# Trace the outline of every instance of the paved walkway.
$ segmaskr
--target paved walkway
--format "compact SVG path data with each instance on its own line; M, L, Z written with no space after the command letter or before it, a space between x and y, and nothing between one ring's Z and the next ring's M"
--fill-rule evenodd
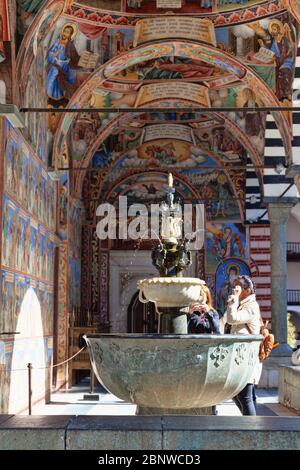
M51 403L47 404L39 403L33 407L32 415L110 415L123 416L135 414L136 406L125 402L119 399L113 395L104 391L100 386L96 386L96 391L99 395L99 401L84 399L85 394L89 399L89 388L87 383L82 385L74 387L70 391L53 393L51 397ZM257 392L257 415L262 416L297 416L297 413L292 411L278 403L278 396L277 389L259 389ZM233 402L229 400L217 406L218 416L240 416L240 412Z

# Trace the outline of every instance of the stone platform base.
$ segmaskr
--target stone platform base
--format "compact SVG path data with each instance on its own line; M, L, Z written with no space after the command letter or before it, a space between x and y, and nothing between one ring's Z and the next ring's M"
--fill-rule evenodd
M167 417L155 416L88 416L84 417L62 416L16 416L0 415L0 450L132 450L263 450L300 450L300 420L294 417L270 417L178 416Z
M281 366L289 366L291 363L291 357L282 357L270 356L267 360L263 362L263 367L261 377L257 388L277 388L279 384L279 370Z
M287 366L281 366L279 369L279 402L285 406L294 410L298 411L300 415L300 366L294 366L291 365Z
M145 416L151 415L160 416L164 415L165 416L179 416L185 415L192 416L190 415L197 416L203 416L214 415L212 407L196 408L166 409L168 408L162 409L157 408L141 407L137 406L136 415Z

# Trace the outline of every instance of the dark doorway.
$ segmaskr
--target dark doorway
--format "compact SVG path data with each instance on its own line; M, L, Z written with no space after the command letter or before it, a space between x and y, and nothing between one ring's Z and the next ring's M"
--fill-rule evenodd
M157 315L155 311L155 307L154 303L150 302L146 304L140 302L139 297L139 292L136 292L133 297L128 308L128 333L146 333L150 334L153 333L157 333Z

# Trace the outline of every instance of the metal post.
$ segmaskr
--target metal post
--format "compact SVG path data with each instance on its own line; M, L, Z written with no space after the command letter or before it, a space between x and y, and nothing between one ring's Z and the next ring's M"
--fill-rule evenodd
M32 364L30 363L27 364L28 372L28 414L31 415L32 413L32 387L31 389L32 377L31 373L32 369Z
M95 378L93 368L91 368L90 377L90 393L93 394L94 392Z
M91 364L90 375L90 390L88 394L84 394L83 399L84 400L100 401L99 400L100 398L99 394L94 392L95 380L95 376L92 365Z

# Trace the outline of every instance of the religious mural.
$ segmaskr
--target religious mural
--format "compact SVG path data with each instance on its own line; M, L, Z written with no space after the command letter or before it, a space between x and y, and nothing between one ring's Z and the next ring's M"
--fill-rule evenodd
M23 35L31 24L35 16L39 10L44 0L17 0L18 23L18 30L19 34Z
M69 225L68 240L70 248L69 253L69 283L70 287L69 304L69 308L71 312L80 308L81 280L81 259L82 241L81 237L82 225L82 207L78 205L77 201L71 198L69 205Z
M33 140L44 161L51 156L54 134L61 116L54 110L66 106L75 92L94 70L112 58L132 49L136 28L120 21L116 23L114 16L110 22L108 13L106 20L93 10L86 16L86 12L70 2L69 7L73 11L71 17L61 18L56 22L54 30L43 37L43 47L39 46L35 49L36 60L32 62L25 93L27 105L37 106L37 102L46 98L47 103L38 103L53 108L53 113L46 116L34 116L28 122ZM226 65L226 61L219 61L220 67L207 56L203 62L187 56L185 52L163 55L162 51L165 46L161 45L159 53L153 49L150 55L145 55L143 62L132 60L129 55L124 57L127 68L118 71L119 64L112 69L108 66L105 71L106 78L113 76L114 83L106 80L103 87L92 87L92 93L89 100L89 107L136 106L141 100L139 82L163 81L172 79L202 83L208 88L212 106L230 106L249 107L261 104L262 95L259 89L238 82L236 72L242 77L244 72L235 67ZM243 13L248 23L234 26L220 24L215 29L216 44L219 49L234 55L259 76L276 95L283 104L291 100L292 86L292 79L295 62L296 29L288 13L283 14L275 1L272 9L269 4L264 16L270 14L277 15L270 18L258 19L264 13L257 8L253 14L251 8L256 2L185 2L174 12L178 13L197 8L199 12L212 9L233 10L238 7L251 7ZM88 115L79 115L73 123L68 141L72 143L75 161L81 161L99 133L114 116L95 113ZM265 116L262 114L246 113L232 113L231 119L246 132L258 152L263 157L264 141ZM126 10L143 13L151 6L157 8L156 1L150 2L132 2L130 7L127 3ZM91 21L97 21L97 25L92 25ZM210 7L201 5L211 3ZM103 24L98 26L100 18ZM87 17L88 23L82 20ZM62 160L57 165L61 166Z
M202 171L197 169L193 170L183 169L182 174L183 180L180 180L180 173L178 173L178 179L176 185L176 191L178 195L182 200L197 203L202 202L205 206L207 220L221 221L222 220L235 220L240 221L242 218L241 209L239 205L239 198L235 196L233 189L227 177L224 173L212 171ZM129 176L123 174L121 182L112 189L112 183L116 180L117 172L113 171L108 174L103 184L101 193L99 195L99 201L109 200L111 202L117 200L120 195L128 197L128 205L135 203L147 204L161 202L164 197L167 184L166 178L164 174L155 174L151 172ZM189 186L193 188L193 194ZM188 184L183 183L184 179Z
M54 107L65 106L75 91L89 75L92 71L115 55L128 49L132 46L133 36L133 30L121 29L94 28L84 24L59 20L56 26L56 29L48 44L46 60L48 65L45 84L49 105Z
M291 103L293 72L295 65L295 55L297 44L297 34L294 19L287 13L273 18L250 22L245 24L227 28L220 28L216 30L216 34L218 46L227 52L232 53L239 58L262 78L275 93L280 102L287 103Z
M254 5L257 3L262 3L255 0L181 0L126 0L126 11L131 13L164 14L171 11L178 14L187 13L193 13L197 14L202 13L207 13L219 11L235 10L242 7L246 8Z
M220 262L222 263L227 259L233 257L244 259L247 258L245 225L240 224L224 223L226 224L206 223L206 231L207 231L205 248L206 250L206 273L215 273Z
M247 112L240 111L238 112L229 113L227 117L231 121L227 123L230 130L235 125L243 131L247 136L250 142L259 154L261 159L263 158L265 141L265 127L266 117L265 113ZM219 107L237 107L241 108L252 107L256 107L263 103L250 88L242 84L237 87L229 87L211 91L210 96L211 96L212 106ZM234 137L234 132L224 132L216 128L213 130L214 144L219 151L227 153L231 151L233 153L243 153L243 143Z
M23 139L20 133L15 129L13 129L9 123L6 124L5 151L5 191L18 201L22 207L50 229L55 230L55 203L56 193L54 184L46 172L43 166L35 156Z
M68 220L68 212L69 190L69 179L67 174L64 172L60 174L59 187L59 192L58 215L58 233L61 240L67 240Z
M215 275L216 309L223 314L226 309L228 295L231 295L233 286L233 282L237 276L242 275L251 275L250 270L248 266L242 259L234 258L229 258L224 261L221 261L216 270Z
M54 308L54 255L56 212L56 193L54 185L50 179L41 160L43 149L37 156L19 131L6 122L4 131L4 187L2 221L1 300L0 330L11 334L3 345L5 366L9 371L3 375L0 371L1 391L1 411L6 412L24 409L27 405L22 388L27 376L26 361L41 365L49 364L50 356L45 357L44 348L49 336L53 336ZM34 399L42 397L45 392L45 377L49 372L41 369L36 376ZM21 334L15 342L10 339L14 331ZM36 139L42 145L46 141L42 135ZM27 337L26 345L20 336ZM24 372L13 372L23 368ZM47 353L51 353L52 349L47 348Z
M45 280L53 281L54 235L46 229L33 218L6 195L3 201L3 215L2 238L2 265L21 272L32 275Z

